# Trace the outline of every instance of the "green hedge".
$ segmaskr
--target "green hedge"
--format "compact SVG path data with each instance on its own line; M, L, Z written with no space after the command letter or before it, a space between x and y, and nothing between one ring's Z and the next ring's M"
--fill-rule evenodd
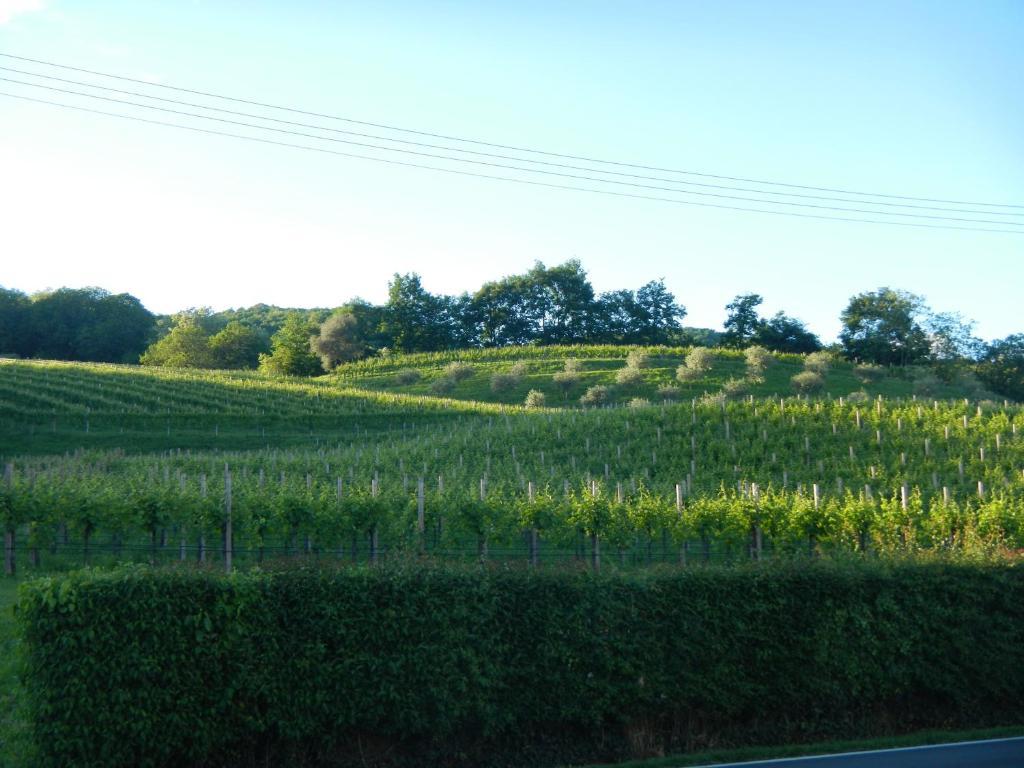
M779 742L893 732L922 727L974 726L1024 722L1024 569L985 565L917 564L819 565L653 572L627 576L576 573L398 567L284 571L232 575L135 568L40 579L23 585L19 609L26 639L26 679L43 766L303 765L537 765L616 758L717 745Z

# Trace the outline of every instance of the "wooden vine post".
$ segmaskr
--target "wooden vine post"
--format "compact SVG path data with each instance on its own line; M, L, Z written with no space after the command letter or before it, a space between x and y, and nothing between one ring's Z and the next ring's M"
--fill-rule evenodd
M16 576L15 546L15 526L12 514L12 519L6 522L4 532L4 572L6 576ZM14 468L13 463L6 463L4 471L4 487L9 503L13 503L13 478Z
M229 466L225 463L225 477L224 481L225 485L224 495L225 515L223 549L224 565L226 573L230 574L232 570L233 550L232 509L232 478Z

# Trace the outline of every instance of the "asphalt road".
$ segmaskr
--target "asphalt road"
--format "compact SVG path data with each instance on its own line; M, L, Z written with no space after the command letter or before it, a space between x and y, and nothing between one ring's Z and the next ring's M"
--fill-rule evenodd
M913 768L1024 768L1024 737L1008 738L883 750L724 764L716 764L714 768L801 768Z

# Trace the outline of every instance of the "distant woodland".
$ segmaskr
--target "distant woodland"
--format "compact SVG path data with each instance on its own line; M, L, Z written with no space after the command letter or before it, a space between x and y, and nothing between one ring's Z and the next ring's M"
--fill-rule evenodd
M112 294L100 288L63 288L31 295L0 287L0 356L140 364L183 368L260 369L270 373L305 376L322 374L340 364L373 355L519 345L576 344L615 344L747 347L756 346L775 352L810 353L823 349L821 341L798 319L782 312L763 318L757 310L763 299L756 293L737 295L726 307L729 316L721 330L685 327L686 309L659 279L637 288L596 293L579 260L548 267L538 261L530 271L483 284L476 292L442 296L424 290L419 274L395 274L389 284L387 301L379 306L356 298L336 308L289 309L266 305L215 312L207 308L190 308L170 316L154 316L131 294ZM1024 333L985 343L972 334L972 323L953 312L934 312L920 297L906 291L883 287L853 296L839 314L843 331L831 351L857 362L887 366L930 366L940 378L950 378L970 369L995 393L1024 400Z

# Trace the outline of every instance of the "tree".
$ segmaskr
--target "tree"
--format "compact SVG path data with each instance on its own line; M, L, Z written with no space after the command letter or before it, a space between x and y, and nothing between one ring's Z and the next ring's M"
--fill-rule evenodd
M402 275L396 273L389 285L388 301L384 308L382 331L389 341L389 345L396 350L405 352L422 351L435 351L454 348L457 324L450 312L452 301L449 297L433 296L422 287L420 275L413 273Z
M959 313L951 312L931 313L925 322L929 346L929 362L941 380L948 383L967 370L970 364L978 360L985 352L985 344L973 335L974 322L964 319Z
M128 294L112 294L100 288L91 287L79 289L64 288L34 295L29 309L28 342L34 356L52 359L104 362L130 362L136 360L145 348L154 326L154 316L145 309L137 298Z
M27 335L30 305L28 297L21 292L0 287L0 355L15 354L21 356L29 356L32 352Z
M984 384L1000 395L1020 401L1024 401L1024 334L1014 334L1003 339L994 341L987 345L977 365L977 374Z
M928 337L920 322L927 309L922 298L908 292L882 287L876 291L862 293L852 297L840 317L843 327L839 337L847 357L854 360L884 364L908 365L926 360L930 349Z
M318 355L325 370L331 370L340 363L358 359L365 354L365 347L359 335L359 321L352 312L338 311L330 316L319 329L319 333L310 339L311 352Z
M271 339L271 352L259 356L259 370L269 373L296 376L312 376L323 372L320 359L310 351L310 337L317 332L317 326L301 313L296 312L289 315L281 328Z
M140 357L139 362L146 366L159 366L177 368L213 368L213 356L210 349L209 336L203 325L203 319L208 315L205 309L193 309L174 315L173 326L167 335L150 345Z
M566 344L577 343L587 340L593 316L595 293L579 261L574 259L557 266L548 268L538 261L526 276L533 305L533 313L539 324L537 341L547 344Z
M257 367L260 354L269 351L268 341L261 333L234 319L218 332L209 338L209 348L211 356L211 364L214 368L225 369L253 369Z
M747 294L737 295L726 307L729 313L724 324L724 333L721 339L723 346L742 348L748 345L754 337L760 323L760 319L756 309L764 300L759 294Z
M821 343L817 336L808 330L802 322L786 315L780 311L771 318L759 323L751 341L771 351L789 353L810 353L821 349Z

